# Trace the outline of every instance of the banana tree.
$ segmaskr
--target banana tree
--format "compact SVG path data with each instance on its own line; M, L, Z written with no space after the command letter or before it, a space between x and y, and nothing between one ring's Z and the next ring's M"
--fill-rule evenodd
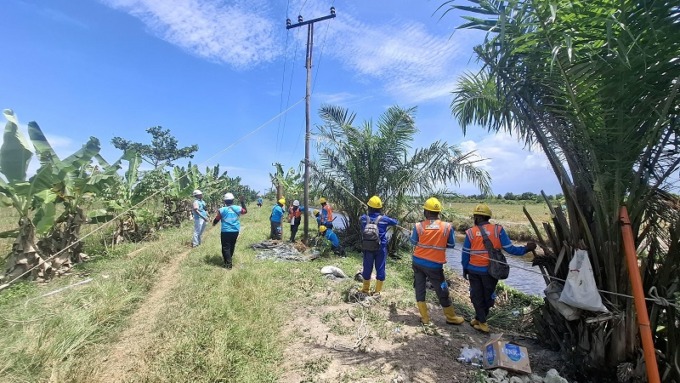
M32 268L32 277L45 279L50 277L57 271L69 268L72 261L78 261L81 248L78 244L80 227L83 222L83 215L79 203L86 194L97 192L98 183L106 178L91 179L91 173L85 170L92 158L99 150L99 141L93 137L78 151L64 160L60 160L45 137L37 123L29 122L28 129L30 140L41 165L36 174L27 179L27 170L33 154L28 142L19 129L17 119L12 110L6 109L3 113L8 122L5 127L2 147L0 147L0 172L6 179L0 179L0 204L16 209L20 216L17 229L0 233L3 238L14 237L15 241L7 260L5 278L10 281ZM57 219L56 215L58 203L64 205L64 211ZM36 242L36 235L43 238ZM56 257L50 256L59 253Z
M154 216L148 208L137 206L151 195L140 192L141 187L139 168L141 164L141 156L133 150L127 150L122 157L111 166L115 168L121 168L123 162L127 162L127 168L123 176L116 175L115 180L108 188L108 197L104 208L91 211L88 215L93 223L107 222L116 219L116 227L113 234L112 244L118 244L124 241L139 241L144 239L153 232L158 218Z

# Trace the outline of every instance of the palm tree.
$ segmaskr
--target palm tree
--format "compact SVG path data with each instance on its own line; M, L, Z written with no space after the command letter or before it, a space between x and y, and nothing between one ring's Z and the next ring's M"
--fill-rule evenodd
M334 106L321 106L320 115L324 123L320 126L317 139L319 156L319 163L313 166L314 171L312 175L315 191L327 197L350 217L350 224L346 231L348 238L358 238L360 228L357 218L365 211L364 202L373 195L379 195L393 216L403 219L403 214L414 210L407 206L422 203L422 198L435 193L449 183L457 184L463 180L472 182L483 192L490 192L488 173L475 166L471 153L463 153L456 147L440 141L432 143L429 147L412 150L410 144L418 131L414 120L415 108L403 109L397 106L390 107L380 118L376 126L369 120L358 126L353 125L356 115L343 108Z
M568 263L575 248L586 248L589 252L599 288L616 293L630 294L622 255L618 212L621 204L628 207L638 250L644 267L643 278L646 287L656 286L661 295L672 299L680 284L677 275L680 262L678 197L670 194L680 163L680 126L678 122L680 77L680 9L670 1L591 1L587 2L526 0L509 2L480 0L473 7L459 6L447 1L443 6L468 12L463 28L487 30L487 39L473 50L484 67L479 73L465 75L460 80L450 108L464 130L471 125L480 125L493 132L508 131L542 147L561 185L566 202L566 212L553 206L553 224L543 245L557 277L566 278ZM575 350L590 367L614 366L635 356L637 340L631 300L614 295L603 296L614 315L614 319L589 326L583 319L569 323L546 304L538 322L543 338L567 351ZM680 357L680 332L676 324L678 317L675 309L649 304L656 343L670 362ZM677 362L666 371L680 381L680 367ZM664 333L657 332L657 326L665 325Z

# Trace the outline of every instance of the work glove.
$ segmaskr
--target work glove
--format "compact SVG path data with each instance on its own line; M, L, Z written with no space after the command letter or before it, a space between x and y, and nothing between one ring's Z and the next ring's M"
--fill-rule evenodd
M527 253L535 250L537 246L536 243L532 242L529 242L525 247L525 254Z
M466 280L468 280L468 272L467 270L463 270L463 278Z

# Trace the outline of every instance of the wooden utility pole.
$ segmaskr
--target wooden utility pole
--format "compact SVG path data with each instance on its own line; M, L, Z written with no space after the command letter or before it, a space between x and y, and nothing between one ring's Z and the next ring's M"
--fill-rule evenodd
M292 25L290 19L286 19L286 28L290 29L306 25L308 25L306 59L306 92L305 103L306 107L305 111L306 115L305 153L304 190L304 202L305 213L303 219L304 230L303 241L307 245L309 238L309 162L309 142L311 134L311 127L310 129L311 119L310 105L311 97L311 75L312 59L313 37L314 23L320 21L331 19L336 17L335 7L330 7L330 15L307 21L303 21L302 15L298 15L298 23Z

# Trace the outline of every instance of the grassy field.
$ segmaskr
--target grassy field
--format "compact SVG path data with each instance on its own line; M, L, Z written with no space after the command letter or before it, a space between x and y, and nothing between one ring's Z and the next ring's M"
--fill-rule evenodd
M379 363L385 358L401 366L395 374L422 374L433 377L422 381L441 381L445 374L468 372L459 366L439 366L432 361L415 362L409 349L431 347L454 359L461 341L482 343L484 339L468 326L435 330L435 337L419 328L414 306L409 256L389 261L384 298L374 307L367 309L347 303L347 292L355 290L359 283L349 280L333 283L319 274L320 267L331 263L352 276L361 266L361 255L353 252L346 258L331 257L312 262L275 262L258 260L249 245L264 240L268 232L269 209L252 206L251 212L242 219L243 230L237 245L234 270L221 269L218 228L205 232L205 244L195 249L188 248L191 226L161 232L157 241L136 245L122 245L75 268L71 274L46 284L20 283L0 293L0 322L4 323L0 337L0 373L3 382L240 382L389 380ZM488 320L492 325L507 329L519 330L521 320L508 314L511 310L536 304L532 300L512 293L501 295L508 309L500 309ZM369 334L350 355L318 347L324 338L351 345L362 325ZM471 314L464 281L452 275L456 288L453 295L458 312ZM45 297L41 295L86 279L93 278L92 282ZM380 352L381 357L356 365L344 360ZM427 295L433 306L433 320L442 321L434 295Z

